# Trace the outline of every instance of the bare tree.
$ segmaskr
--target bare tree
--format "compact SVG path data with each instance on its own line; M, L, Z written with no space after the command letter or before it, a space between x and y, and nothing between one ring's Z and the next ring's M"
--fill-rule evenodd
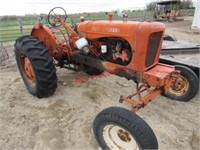
M193 7L193 3L192 0L182 0L180 5L180 9L188 9Z

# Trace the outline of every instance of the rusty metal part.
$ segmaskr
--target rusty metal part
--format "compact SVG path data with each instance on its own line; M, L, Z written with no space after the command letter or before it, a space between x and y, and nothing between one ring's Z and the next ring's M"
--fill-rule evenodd
M168 93L169 93L176 96L181 96L185 94L188 90L189 86L189 84L188 80L184 77L180 75L176 78L175 79L174 83L170 86L170 87L168 91Z
M52 32L56 30L54 30L50 29L53 27L50 27L43 25L39 23L36 23L32 31L31 35L38 37L44 44L49 50L50 55L55 58L62 58L63 55L67 55L68 57L68 58L75 53L74 50L74 49L78 49L77 48L75 44L75 40L76 42L78 38L79 40L79 35L64 22L65 21L59 20L66 32L66 34L65 34L59 29L58 29L61 34L63 35L64 41L64 42L60 39L56 32ZM55 52L56 49L56 54Z
M186 88L185 84L181 84L183 83L178 80L177 79L180 74L180 72L179 71L165 72L167 73L164 77L162 74L162 78L159 74L160 78L156 82L157 88L154 84L154 74L152 77L151 74L147 74L149 75L148 78L150 79L148 83L152 84L155 86L153 87L148 84L143 84L139 85L139 83L137 83L136 88L136 92L128 96L121 96L119 100L119 102L121 102L125 101L133 106L133 110L131 111L135 112L146 105L150 102L157 96L161 94L163 92L167 93L168 92L171 90L172 92L172 88L171 85L175 85L177 90L181 90L181 91ZM133 98L138 98L134 100Z
M163 91L161 90L163 89L159 88L149 89L151 88L147 85L143 84L139 86L139 84L137 84L136 88L136 92L126 97L125 96L121 96L119 101L121 102L125 101L133 106L133 110L131 111L135 112L139 111L138 110L146 105L150 102ZM148 93L144 96L142 96L142 92L143 93L146 92ZM137 97L137 100L133 100L132 98L134 98Z
M125 142L130 142L131 140L130 136L128 132L121 129L120 130L119 129L117 133L120 139Z

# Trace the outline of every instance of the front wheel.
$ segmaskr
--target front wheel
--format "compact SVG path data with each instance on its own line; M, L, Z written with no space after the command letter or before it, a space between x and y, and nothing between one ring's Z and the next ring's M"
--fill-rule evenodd
M167 94L162 93L162 95L171 99L181 101L188 101L195 97L199 89L199 81L197 75L189 68L185 66L180 65L176 65L175 68L177 70L181 72L179 76L174 83L175 84L172 84Z
M83 71L89 75L99 75L103 73L104 71L105 70L101 70L87 65L83 65Z
M89 66L89 65L84 64L83 67L83 71L89 75L99 75L103 73L105 71L103 70ZM89 54L90 57L98 59L97 56L96 56L93 54Z
M111 107L104 110L98 114L94 121L93 126L93 131L96 139L98 143L101 147L102 149L121 150L121 149L125 150L129 150L150 149L158 149L158 145L156 137L154 133L147 123L141 118L137 115L126 109L118 107Z

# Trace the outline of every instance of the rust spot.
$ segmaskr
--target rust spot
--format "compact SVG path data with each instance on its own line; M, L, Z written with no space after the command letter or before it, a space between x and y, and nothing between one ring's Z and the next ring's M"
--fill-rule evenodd
M131 140L131 138L128 132L124 131L120 129L119 131L118 129L118 133L117 133L120 139L125 142L130 142Z

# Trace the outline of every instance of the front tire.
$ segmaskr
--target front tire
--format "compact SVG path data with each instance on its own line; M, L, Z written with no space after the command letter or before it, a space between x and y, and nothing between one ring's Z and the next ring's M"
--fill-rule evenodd
M118 107L111 107L104 110L98 114L94 121L93 126L93 131L96 139L98 143L101 147L103 149L119 150L120 149L128 150L135 149L133 150L146 149L158 149L158 145L156 137L154 133L147 123L141 118L137 115L126 109Z
M103 73L105 71L88 65L84 64L83 67L83 71L89 75L99 75ZM90 56L90 57L98 59L98 57L93 54L90 53L88 56Z
M105 70L101 70L87 65L83 65L83 71L89 75L99 75L103 73L104 71Z
M194 97L195 97L199 89L199 81L197 75L189 68L185 66L180 65L176 65L175 68L177 70L181 72L179 77L176 79L175 84L173 84L170 88L168 94L162 93L162 95L166 97L174 100L183 101L185 102L190 100Z
M35 37L27 35L26 35L17 39L14 46L15 46L15 53L17 64L19 70L23 80L28 90L31 94L40 98L45 97L52 95L55 91L57 87L57 82L56 69L54 65L52 57L49 55L49 51L39 39Z

